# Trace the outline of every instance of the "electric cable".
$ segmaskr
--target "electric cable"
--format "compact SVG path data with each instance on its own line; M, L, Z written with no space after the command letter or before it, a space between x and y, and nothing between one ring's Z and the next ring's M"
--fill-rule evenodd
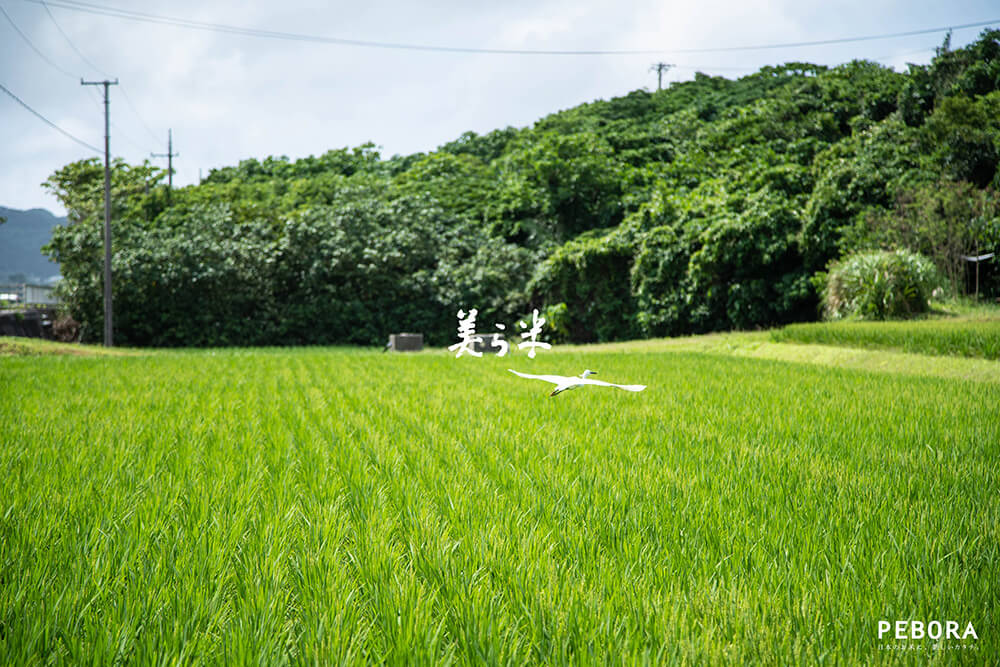
M51 6L81 12L143 22L262 38L386 49L508 55L549 55L568 56L591 55L647 55L671 53L714 53L806 47L886 39L943 32L960 29L986 26L1000 23L1000 19L933 28L863 36L796 42L741 46L672 49L668 48L623 50L555 50L483 48L353 39L243 27L220 23L205 22L147 13L72 0L25 0L38 4L46 3Z
M96 147L76 137L60 127L38 112L22 100L5 86L0 83L0 89L27 110L48 125L76 143L93 151L98 154L103 154L103 150Z

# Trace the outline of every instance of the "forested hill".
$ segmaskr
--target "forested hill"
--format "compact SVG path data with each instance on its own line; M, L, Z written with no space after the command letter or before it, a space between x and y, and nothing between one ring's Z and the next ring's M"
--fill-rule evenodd
M991 30L963 49L943 45L931 64L900 73L863 60L829 68L800 62L766 68L736 81L702 75L655 93L641 91L551 114L529 128L463 135L432 153L382 158L372 144L296 160L270 157L212 171L202 184L167 193L160 169L118 163L115 173L115 272L116 340L130 344L181 345L331 343L377 343L396 331L423 331L434 345L454 342L458 309L479 308L480 331L492 331L495 322L511 325L535 306L547 315L546 333L558 340L595 341L755 327L817 318L817 293L811 278L844 253L875 246L906 246L931 256L949 276L957 247L997 245L996 195L1000 137L1000 31ZM71 307L93 335L100 331L100 164L95 160L67 165L48 181L77 223L58 229L49 248L61 264Z
M41 251L42 246L48 242L52 228L58 224L64 223L66 219L58 218L48 211L43 209L20 210L7 208L0 206L0 282L21 283L47 283L59 274L59 266L49 261Z

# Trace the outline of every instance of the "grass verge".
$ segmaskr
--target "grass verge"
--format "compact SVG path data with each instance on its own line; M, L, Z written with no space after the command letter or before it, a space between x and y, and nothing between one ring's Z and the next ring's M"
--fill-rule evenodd
M853 347L891 349L910 353L972 357L994 360L1000 358L1000 319L970 320L954 320L933 319L908 322L897 321L875 322L827 322L790 325L771 331L770 336L774 342L791 342Z
M84 345L73 343L62 343L34 338L2 336L0 340L0 356L30 356L53 355L92 356L122 356L140 354L138 350L123 348L109 348L93 345Z

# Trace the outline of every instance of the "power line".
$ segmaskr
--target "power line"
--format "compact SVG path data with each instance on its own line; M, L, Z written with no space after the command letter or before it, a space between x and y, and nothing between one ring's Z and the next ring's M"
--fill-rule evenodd
M59 72L71 78L76 79L76 75L63 68L46 56L16 24L7 12L0 5L0 10L14 29L32 50L49 65ZM98 99L98 106L101 104Z
M99 72L104 72L95 65L77 48L69 36L63 30L49 9L49 3L44 0L28 0L44 6L53 23L69 44L82 60L89 66ZM122 94L127 104L153 140L159 142L160 140L140 113L123 86L119 85L119 90ZM693 70L746 71L754 68L742 67L683 65L670 65L670 66L686 70ZM75 79L78 77L63 69L49 59L31 43L27 36L18 31L28 44L43 58L51 65L63 73ZM99 94L92 90L92 98L99 107L102 103ZM133 139L132 144L137 145Z
M87 92L90 93L90 97L99 108L102 104L99 94L95 91L91 89L87 88Z
M127 104L153 140L158 143L160 140L155 133L146 122L134 104L123 86L119 86L119 90L122 94Z
M750 46L718 47L671 50L665 51L672 53L708 53L759 50L767 50L816 46L879 40L946 32L962 29L990 26L1000 23L1000 18L987 21L893 33L810 41L770 44Z
M111 126L115 131L119 135L129 144L141 154L147 152L149 145L140 143L137 139L130 134L125 132L122 128L112 121Z
M687 71L716 72L714 71L741 72L755 72L760 68L756 65L733 66L676 64L670 67ZM880 63L900 58L904 58L915 55L935 51L939 46L928 46L923 48L882 56L865 58L870 61ZM655 71L655 65L651 67L651 71Z
M735 66L703 65L677 64L672 64L672 68L689 71L700 71L704 72L713 71L731 71L736 72L755 71L759 68L753 65Z
M908 51L902 53L889 55L880 57L870 58L870 60L877 62L892 60L898 58L904 58L915 55L937 50L938 46L929 46L924 48Z
M44 0L39 0L39 2L45 9L50 19L60 33L79 58L92 69L100 73L104 74L103 70L86 57L60 25ZM146 122L133 103L123 87L118 87L127 103L133 113L155 142L159 143L159 139ZM142 150L144 150L136 141L126 134L122 133L125 138L131 143ZM121 131L116 126L116 130Z
M74 79L78 78L67 70L61 67L48 57L39 49L35 45L25 33L19 29L7 12L0 5L0 11L7 19L15 30L34 51L38 55L51 66L60 72ZM141 152L145 152L146 148L141 145L127 133L123 132L116 127L116 129L122 134L124 138ZM101 99L96 99L98 106L102 105ZM133 106L133 110L138 118L138 113ZM139 119L145 126L145 123L140 116ZM154 140L159 141L153 133Z
M102 153L100 149L82 140L67 132L35 110L2 84L0 84L0 90L1 90L34 115L51 127L73 141L99 154Z
M591 55L645 55L669 53L709 53L794 48L876 40L904 37L998 24L1000 19L949 26L883 34L810 41L744 46L673 49L668 48L629 50L557 50L481 48L350 39L243 27L228 24L204 22L146 13L71 0L26 0L38 4L45 2L49 5L75 11L143 22L262 38L386 49L508 55L553 55L568 56Z
M70 46L84 63L97 72L103 74L102 69L89 60L77 47L60 25L44 0L40 0L40 4L45 8L46 12L54 25Z
M39 56L55 69L67 76L75 79L76 75L61 67L45 55L16 24L11 17L1 5L0 12L5 16L7 20L14 29L29 46Z
M17 25L4 8L0 5L0 11L14 29L31 49L49 65L66 76L76 79L76 75L61 67L41 51L26 34ZM5 88L4 91L30 111L47 123L70 138L82 144L95 151L100 152L97 148L72 136L39 114ZM85 62L94 67L76 47L52 15L44 1L40 2L45 8L56 27L70 45ZM126 134L122 133L125 138L138 148L144 150L139 144ZM100 106L100 100L96 100Z

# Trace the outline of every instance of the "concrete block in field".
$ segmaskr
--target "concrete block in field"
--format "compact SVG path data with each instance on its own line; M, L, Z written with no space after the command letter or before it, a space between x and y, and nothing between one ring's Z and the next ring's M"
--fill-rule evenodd
M477 334L478 337L482 339L482 342L473 342L473 349L477 352L489 354L494 354L498 353L503 349L499 342L504 340L504 334L496 333L490 334ZM498 341L496 345L492 344L494 340Z
M402 333L390 335L388 349L402 352L413 351L418 351L422 350L423 344L423 335L419 333Z

